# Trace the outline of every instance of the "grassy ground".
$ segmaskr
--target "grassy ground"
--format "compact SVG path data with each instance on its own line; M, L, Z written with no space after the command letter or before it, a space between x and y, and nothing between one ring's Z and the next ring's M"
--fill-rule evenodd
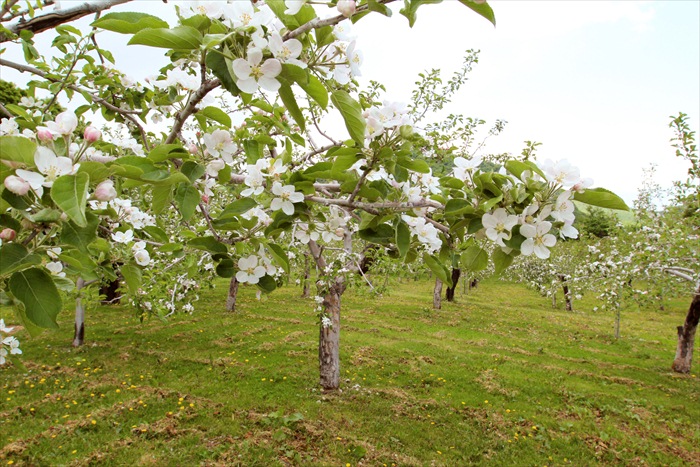
M323 394L318 388L315 318L311 301L300 299L298 289L281 289L263 301L255 301L253 289L242 288L239 314L222 312L226 285L222 280L211 293L206 292L193 316L176 316L166 323L153 320L141 324L126 307L104 307L88 311L87 345L77 350L71 348L72 331L70 311L62 314L62 329L22 343L28 375L11 368L0 369L0 465L340 465L540 465L700 465L700 381L693 375L677 375L669 370L675 349L674 327L682 322L687 305L681 301L663 311L627 311L622 318L622 340L613 339L613 317L603 313L554 311L549 301L518 285L489 281L437 312L430 309L433 285L426 281L397 284L395 290L377 299L351 290L343 297L342 360L343 391Z

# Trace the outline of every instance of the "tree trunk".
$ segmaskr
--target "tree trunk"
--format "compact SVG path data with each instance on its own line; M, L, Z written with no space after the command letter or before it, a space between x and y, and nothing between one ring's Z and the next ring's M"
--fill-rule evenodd
M479 281L479 280L475 278L473 279L472 279L469 285L471 290L477 288Z
M229 287L228 297L226 303L226 310L229 312L235 312L236 310L237 292L238 294L239 283L234 275L231 279Z
M120 284L120 280L119 279L105 283L100 286L100 295L104 295L104 299L99 302L103 305L119 304L120 302L119 288Z
M447 287L446 292L446 300L449 302L454 302L455 291L457 287L459 279L461 275L461 270L458 268L453 268L451 278L453 283L451 287Z
M344 287L337 283L324 297L323 303L325 316L331 319L331 326L326 326L320 325L319 346L319 360L320 382L321 387L325 390L334 390L339 388L340 378L340 362L339 357L341 297Z
M82 303L81 290L85 286L85 282L80 276L77 280L76 285L78 293L76 300L75 320L74 327L74 338L72 343L73 347L78 347L84 345L85 319L85 310Z
M681 373L689 373L691 368L693 350L695 335L700 318L700 287L698 287L691 303L683 326L677 327L678 337L678 341L676 355L672 365L673 371Z
M437 310L441 309L441 297L442 293L443 283L439 278L436 278L435 282L433 298L433 308Z
M310 263L309 254L305 252L304 259L304 273L302 283L302 291L301 298L309 298L310 294L309 280L310 274Z
M570 292L566 278L563 274L559 274L558 277L562 283L562 288L564 296L565 303L565 307L566 311L573 311L572 305L571 296Z
M615 325L615 338L618 339L620 338L620 332L621 316L621 312L619 306L616 310Z

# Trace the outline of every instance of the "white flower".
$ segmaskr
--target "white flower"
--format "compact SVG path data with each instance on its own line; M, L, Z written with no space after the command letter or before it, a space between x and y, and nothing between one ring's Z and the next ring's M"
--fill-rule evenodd
M280 182L274 182L272 189L272 193L278 197L272 200L270 207L273 211L281 210L286 214L291 216L294 212L294 207L293 203L301 202L304 201L304 195L299 192L295 192L295 187L291 185L282 186Z
M482 161L480 157L473 157L468 160L460 156L455 158L454 161L455 168L454 169L454 176L460 180L464 180L467 178L467 174L478 168Z
M224 11L223 7L226 3L219 1L193 1L188 5L190 10L195 14L204 15L212 19L218 19L222 16Z
M244 180L244 182L249 188L244 189L241 193L242 196L247 197L254 195L258 195L262 193L264 188L263 185L264 180L262 172L260 172L256 166L250 165L248 167L248 172Z
M249 51L247 60L240 58L234 60L232 67L235 74L238 79L236 83L239 88L244 92L251 94L257 91L259 86L266 90L275 92L281 87L280 82L275 79L281 72L282 69L280 61L276 59L268 59L261 64L263 56L261 51L256 49Z
M552 226L551 222L546 221L542 221L535 224L523 224L520 229L520 233L527 239L521 244L521 250L522 254L528 256L534 252L539 258L544 259L549 258L550 254L549 248L553 247L556 243L556 237L548 233Z
M255 255L251 255L239 259L238 264L239 271L236 274L236 279L241 283L257 284L260 278L266 274L266 270L264 266L258 264L258 257Z
M299 12L306 2L306 0L285 0L285 6L288 8L284 12L284 14L289 15L295 15Z
M319 233L314 229L310 229L309 225L305 223L299 223L294 233L294 237L302 243L304 244L308 244L310 240L317 241L319 238Z
M340 22L334 26L333 31L334 34L337 39L343 41L352 41L356 37L352 29L352 22L348 19L347 19Z
M232 155L236 152L238 148L235 142L233 142L230 132L225 130L215 130L211 133L203 134L203 141L208 151L212 156L221 158L226 162L233 163Z
M486 230L486 236L500 246L505 247L504 240L511 238L511 230L518 222L518 216L514 215L509 215L504 208L498 208L492 213L485 213L482 217L482 223Z
M321 319L321 324L323 328L327 328L332 327L332 321L329 317L325 316L324 315Z
M354 14L356 10L356 0L338 0L336 7L339 12L344 16L348 18Z
M575 218L574 213L574 203L570 200L572 193L569 191L563 191L558 197L553 207L552 208L551 215L555 220L563 222L573 222Z
M78 120L76 114L70 111L66 111L57 115L55 122L46 122L46 126L52 132L59 135L71 135L76 128L78 124Z
M360 66L362 65L363 60L363 56L361 52L355 50L356 42L352 41L348 46L346 50L346 55L348 59L348 63L353 76L361 76Z
M175 68L167 71L165 81L157 81L155 85L161 88L178 86L187 91L193 91L199 88L201 83L199 77L196 75L192 75L179 68Z
M5 319L0 319L0 331L7 333L11 332L14 328L12 327L6 327L4 320Z
M206 173L211 177L217 177L220 170L222 170L225 166L225 162L219 159L215 159L208 163L206 167Z
M51 187L56 179L62 175L73 174L79 168L79 164L74 165L71 159L67 157L59 157L50 149L43 146L38 146L34 156L34 160L38 170L45 176L43 183L43 187Z
M98 184L94 192L94 198L99 201L109 201L117 197L117 192L115 188L112 180L107 179Z
M65 272L62 272L63 268L63 266L61 262L57 261L55 262L50 262L46 264L46 268L49 270L52 275L59 277L65 277Z
M190 303L186 303L188 304L183 305L182 310L188 313L192 313L194 310L194 308L192 304Z
M57 260L59 255L63 252L61 247L54 247L47 250L47 255L51 258L55 260Z
M116 242L125 244L131 242L133 239L133 231L130 229L124 232L120 231L116 232L111 235L112 239Z
M269 41L269 48L273 55L277 59L282 63L289 63L304 68L308 66L303 62L297 59L302 51L302 45L300 41L294 38L284 41L278 32L273 32Z
M554 162L548 159L542 164L541 168L549 181L568 187L572 186L581 181L579 169L571 165L566 159Z
M134 258L136 262L139 266L145 266L149 265L150 261L150 256L147 250L143 249L139 249L134 252Z
M19 133L19 126L15 120L15 118L3 118L0 122L0 136L7 135L15 135Z
M136 241L132 247L132 252L137 252L137 251L146 249L146 242L144 241Z

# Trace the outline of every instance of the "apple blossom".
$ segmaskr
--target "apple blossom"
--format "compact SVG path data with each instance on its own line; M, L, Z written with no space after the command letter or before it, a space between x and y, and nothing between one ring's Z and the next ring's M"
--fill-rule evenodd
M48 129L55 134L66 136L71 135L75 130L78 124L78 120L76 114L70 111L66 111L57 115L55 121L49 121L45 123Z
M249 187L245 189L241 192L241 196L248 197L254 195L258 195L262 193L264 189L264 180L262 172L255 166L249 164L248 168L248 172L244 180L245 185Z
M232 139L230 132L225 130L215 130L211 133L203 134L203 140L208 152L213 156L222 158L226 162L230 163L234 162L232 156L238 149L237 145Z
M5 241L11 241L15 239L16 237L16 231L13 229L9 228L5 228L0 231L0 240Z
M304 195L299 192L295 192L295 188L294 185L290 185L282 186L282 184L278 182L274 182L272 189L272 193L277 196L277 197L272 200L270 207L273 211L281 210L286 214L291 216L294 212L294 207L293 203L296 203L304 201Z
M526 238L521 245L521 250L522 254L528 256L534 252L539 258L544 259L549 258L550 254L549 248L553 247L556 243L556 237L548 233L552 226L551 222L546 221L542 221L535 224L523 224L520 229L520 233Z
M34 161L39 172L46 177L42 183L44 187L51 187L56 179L62 175L73 174L79 168L78 164L74 165L71 159L67 157L58 156L50 149L42 146L38 146L34 156ZM16 171L20 176L20 171ZM26 179L24 175L21 176Z
M239 58L233 61L232 68L237 78L236 84L242 91L251 94L257 91L259 87L269 91L277 91L281 85L279 81L275 79L282 71L281 62L276 59L267 59L261 64L263 56L260 50L256 49L249 51L247 60Z
M101 131L93 126L89 126L85 128L84 135L84 140L88 142L89 143L93 143L97 141L101 138Z
M133 231L130 229L124 232L120 231L115 232L111 236L114 241L118 243L123 243L125 244L131 242L133 239Z
M464 180L467 178L467 174L472 172L479 167L482 162L481 158L477 156L473 157L469 160L463 157L459 156L454 159L454 176L460 180Z
M492 213L485 213L482 217L482 223L486 230L486 236L500 246L505 247L504 240L510 239L512 229L518 222L518 216L514 215L509 215L504 208L498 208Z
M269 48L275 58L279 60L282 63L286 63L298 66L305 69L308 66L298 58L301 53L303 48L301 42L296 39L291 39L284 41L278 32L273 32L269 40Z
M110 201L117 197L117 192L114 186L114 181L107 179L98 184L95 190L93 195L96 200L101 201Z
M295 15L299 12L306 2L306 0L285 0L285 6L288 8L284 12L284 14L289 15Z
M548 180L567 187L573 186L581 181L579 169L571 165L566 159L554 162L548 159L543 163L541 164L541 168L547 177Z
M38 140L42 142L49 142L54 140L54 136L53 134L47 127L39 126L37 129L36 135Z
M141 250L136 250L134 253L134 258L136 262L139 266L148 266L150 262L150 257L148 251L144 249L139 249Z
M22 177L14 175L10 175L5 178L4 183L5 188L11 192L17 195L21 196L25 196L29 191L32 187L30 183ZM41 182L38 187L41 189ZM43 176L42 181L43 183Z
M339 12L344 16L348 18L354 14L356 10L356 0L338 0L336 7Z
M65 277L66 273L61 271L63 271L63 265L60 261L56 261L54 262L50 262L46 264L46 269L48 269L52 275L59 277Z
M241 283L257 284L260 278L266 274L266 270L264 266L258 265L258 257L255 255L249 255L251 256L239 258L238 265L239 270L236 274L236 279Z
M304 244L308 244L310 240L317 241L319 238L319 233L312 227L305 223L301 223L296 225L296 229L294 233L294 237L299 241Z

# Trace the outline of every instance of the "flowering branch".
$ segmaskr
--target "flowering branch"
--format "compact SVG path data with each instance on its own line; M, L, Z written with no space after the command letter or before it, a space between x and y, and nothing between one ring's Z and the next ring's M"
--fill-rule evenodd
M164 144L170 144L174 142L181 130L187 118L197 111L196 107L206 95L214 89L221 85L220 79L213 79L204 82L201 86L195 93L191 95L186 106L179 112L176 115L173 127Z

